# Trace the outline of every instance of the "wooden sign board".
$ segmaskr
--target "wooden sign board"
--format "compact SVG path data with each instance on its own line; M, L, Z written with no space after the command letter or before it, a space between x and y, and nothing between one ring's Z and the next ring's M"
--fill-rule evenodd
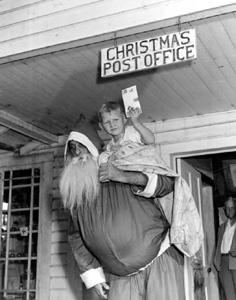
M101 50L101 76L106 77L124 74L130 72L134 72L146 69L154 68L159 66L181 62L194 59L197 57L196 48L196 38L195 29L190 29L161 36L116 46L116 47L105 48Z

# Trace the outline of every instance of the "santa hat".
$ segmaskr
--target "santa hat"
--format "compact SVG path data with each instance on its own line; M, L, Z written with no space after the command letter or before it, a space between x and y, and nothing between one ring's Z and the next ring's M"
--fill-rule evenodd
M84 115L81 114L79 119L74 128L69 135L69 136L66 142L64 156L66 159L66 155L69 141L73 140L82 144L86 147L95 159L97 159L99 155L100 150L101 151L104 144L102 140L95 129L91 124L86 121Z

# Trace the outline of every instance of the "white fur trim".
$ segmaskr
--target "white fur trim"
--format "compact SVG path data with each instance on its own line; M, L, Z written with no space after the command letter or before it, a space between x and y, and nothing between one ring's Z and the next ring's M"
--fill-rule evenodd
M68 144L69 141L73 140L82 144L86 147L95 159L97 159L99 155L99 153L96 147L95 146L88 137L83 134L80 133L75 131L72 131L69 136L66 142L64 154L65 159L66 157L66 156Z
M102 268L101 267L96 269L91 269L87 271L80 275L80 276L84 283L87 289L88 289L96 285L97 284L101 283L106 282L105 276Z
M133 193L138 195L141 196L148 198L152 197L154 195L157 183L158 174L148 173L144 172L145 176L146 174L148 178L148 182L144 190L143 191L133 192Z

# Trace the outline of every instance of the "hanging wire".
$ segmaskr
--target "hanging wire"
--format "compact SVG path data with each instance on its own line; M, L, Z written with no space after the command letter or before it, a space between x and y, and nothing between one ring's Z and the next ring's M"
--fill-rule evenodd
M114 36L114 46L116 49L117 45L117 33L115 31Z
M182 23L181 22L181 17L179 16L176 23L177 23L178 32L181 32L182 28L181 27Z

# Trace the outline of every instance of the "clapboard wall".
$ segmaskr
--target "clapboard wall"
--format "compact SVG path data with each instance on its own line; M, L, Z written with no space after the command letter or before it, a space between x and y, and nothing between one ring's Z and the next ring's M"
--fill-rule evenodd
M54 148L53 179L52 221L52 238L51 251L50 292L50 300L71 299L69 300L78 299L82 299L82 284L68 243L68 228L69 214L64 209L60 198L59 187L59 180L64 161L63 162L64 145Z

